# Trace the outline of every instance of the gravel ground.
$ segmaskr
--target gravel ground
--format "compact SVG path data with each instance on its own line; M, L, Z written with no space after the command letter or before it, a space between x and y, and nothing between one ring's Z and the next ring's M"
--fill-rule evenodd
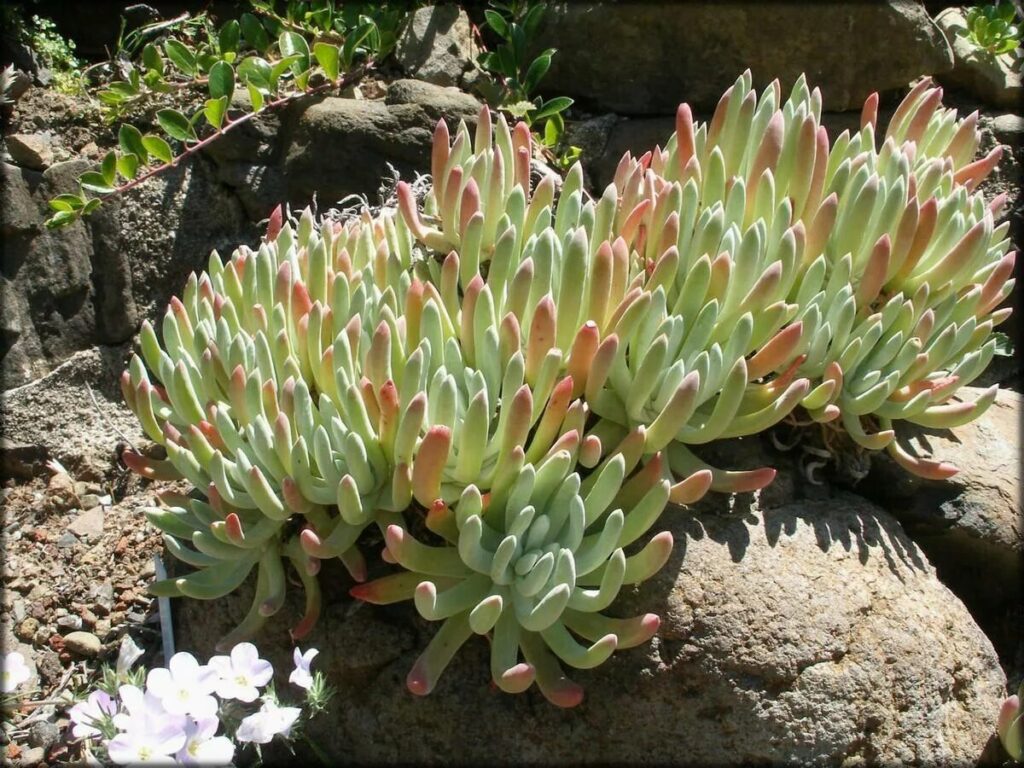
M141 508L154 503L155 490L178 488L181 484L144 482L112 466L111 481L102 483L77 481L63 470L18 486L11 481L1 492L4 540L2 618L0 625L4 651L18 650L35 674L17 690L25 703L16 711L3 713L3 762L17 765L59 764L78 759L80 752L70 733L67 708L96 685L102 663L115 661L122 638L127 634L146 652L142 664L162 663L160 620L156 600L145 591L154 576L154 558L162 549L160 533L146 523Z

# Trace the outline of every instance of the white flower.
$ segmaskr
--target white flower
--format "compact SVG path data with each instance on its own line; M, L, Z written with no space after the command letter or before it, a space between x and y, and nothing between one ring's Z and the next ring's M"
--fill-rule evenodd
M289 682L307 690L312 686L313 678L310 672L310 668L312 661L319 652L317 649L309 649L304 655L297 646L293 653L293 657L295 668L292 672L289 678Z
M271 680L273 673L272 665L267 661L259 658L257 648L252 643L239 643L231 651L229 656L215 656L210 659L209 666L215 670L220 677L215 689L218 696L225 699L236 699L243 702L254 702L259 696L259 688L264 686Z
M119 688L119 695L127 711L114 715L114 723L122 732L106 743L109 758L115 763L124 765L149 764L169 765L174 763L173 755L183 747L186 741L184 717L169 714L163 708L159 698L150 692L144 693L136 686L124 685Z
M231 765L235 749L231 740L223 736L214 736L220 723L215 716L188 721L185 728L186 743L175 756L176 760L185 765L224 766Z
M183 743L186 720L184 716L171 714L166 711L160 699L151 692L144 692L134 685L123 685L117 690L125 710L114 716L113 721L116 727L122 731L146 733L148 731L156 731L166 726L181 733Z
M73 736L77 738L84 738L102 735L100 730L94 726L94 723L117 714L118 704L105 691L97 690L92 692L86 700L75 705L69 712L70 718L75 725L72 731Z
M197 661L190 653L180 652L171 657L167 668L155 668L150 671L147 678L147 690L160 699L165 710L169 713L179 715L189 714L199 718L215 716L219 705L211 694L218 684L218 673L209 667L199 665Z
M261 710L243 719L235 735L236 741L263 744L270 742L276 734L281 734L287 737L290 733L292 727L302 712L299 708L291 707L279 707L271 701L265 700Z
M31 673L21 653L17 652L9 652L4 657L2 675L2 684L0 684L0 692L5 693L11 692L24 682L30 678Z
M185 742L185 732L171 724L165 724L153 730L134 730L121 733L109 741L106 746L109 757L114 763L122 765L150 764L163 765L174 765L176 760L171 756L180 750Z
M129 635L125 634L119 647L119 652L116 664L116 671L119 676L123 677L129 672L131 668L143 654L143 652Z

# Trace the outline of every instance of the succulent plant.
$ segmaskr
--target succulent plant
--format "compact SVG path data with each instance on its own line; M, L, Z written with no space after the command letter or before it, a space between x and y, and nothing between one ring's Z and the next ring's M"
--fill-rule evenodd
M526 381L527 359L519 345L500 342L487 290L452 298L409 275L410 242L394 217L317 227L308 210L296 226L275 224L259 251L240 248L225 265L213 254L207 274L189 279L181 300L173 299L163 322L163 350L149 322L141 330L141 350L121 379L125 397L151 438L165 447L169 458L159 461L128 452L127 465L149 478L187 478L196 488L195 499L176 498L170 508L148 510L149 519L165 532L170 552L200 571L153 585L157 594L216 598L236 588L258 562L260 579L253 611L230 640L245 636L283 604L282 556L296 562L307 590L308 614L295 632L307 632L319 611L319 592L313 579L321 559L339 557L356 580L365 579L365 559L354 544L365 528L376 523L383 531L415 502L425 509L457 500L470 483L490 494L504 494L525 467L570 448L583 466L594 466L617 445L593 438L579 443L589 412L579 400L571 401L572 377ZM161 385L152 384L149 371L159 372Z
M820 120L821 96L800 77L785 104L777 80L757 96L748 70L726 91L709 125L695 124L686 104L677 113L677 129L666 144L637 159L626 153L599 200L583 202L581 168L570 171L557 202L546 178L531 196L521 161L514 185L502 170L512 157L528 156L528 132L514 150L500 119L491 143L487 113L481 113L472 152L464 124L451 147L442 124L435 133L434 170L447 180L442 205L428 194L426 208L440 211L440 230L426 229L407 189L400 188L401 211L410 229L427 248L468 247L469 259L450 256L426 278L450 287L487 284L499 315L531 329L524 344L537 348L533 360L558 356L607 434L610 425L647 427L650 453L663 449L677 474L709 469L686 446L763 431L801 405L816 422L839 420L853 439L865 448L887 448L903 466L927 477L945 477L956 470L947 464L909 455L894 441L893 420L938 427L959 425L980 415L996 396L992 387L975 403L948 402L957 390L981 374L995 351L991 331L1011 313L998 307L1011 291L1014 253L1007 253L1006 225L992 222L1006 198L988 204L973 190L998 161L1000 149L972 162L978 143L976 112L963 120L940 106L942 92L925 80L913 88L894 115L881 149L876 149L877 93L865 103L860 132L840 134L832 148ZM772 470L738 473L711 470L713 490L753 490L772 480Z
M991 332L1011 311L1000 307L1014 285L1006 225L993 222L1006 198L987 203L975 188L1000 159L998 149L977 162L977 114L959 121L927 80L914 87L894 114L880 147L876 146L877 95L866 100L859 131L830 140L820 123L821 95L800 77L784 102L778 80L756 94L748 71L729 89L706 126L681 105L670 140L638 158L625 154L600 198L589 199L578 163L558 191L550 176L532 184L530 131L482 109L474 133L438 122L431 162L434 185L419 202L408 184L398 183L396 207L334 223L305 213L286 223L279 208L259 249L238 248L226 263L214 252L205 273L191 277L162 320L162 344L149 322L122 382L124 397L167 459L125 453L128 466L152 479L186 478L196 489L187 496L167 493L147 515L165 533L168 549L197 572L154 584L156 594L212 598L228 593L257 570L254 606L225 644L246 638L283 605L286 561L295 568L307 592L307 610L293 634L308 633L321 609L316 575L322 559L338 557L358 582L368 571L357 541L368 526L385 537L384 559L406 569L353 589L370 603L413 599L423 617L445 622L409 675L410 689L425 694L470 634L491 634L494 682L510 692L537 685L555 704L574 705L582 695L558 665L591 666L655 631L656 616L616 621L600 614L622 586L646 580L666 561L672 537L661 533L630 558L622 550L646 532L667 502L692 503L709 491L754 491L772 481L774 469L731 471L707 466L691 449L720 438L758 434L801 407L812 421L837 423L864 448L886 449L909 471L944 478L956 470L942 462L909 454L893 439L896 421L948 428L976 418L996 397L992 387L974 403L950 400L984 370L996 348ZM437 544L418 541L423 525Z
M627 558L623 549L641 537L657 520L669 497L670 483L658 474L659 458L625 482L640 456L639 450L614 451L586 480L574 471L576 448L554 451L535 466L527 463L507 491L482 494L475 485L467 486L454 506L438 505L427 518L427 525L444 540L442 546L426 546L400 525L390 525L386 534L388 556L406 570L353 588L353 595L379 605L413 598L417 611L428 620L444 622L407 676L408 689L421 696L429 693L460 646L474 634L491 636L491 675L496 686L509 693L521 693L536 681L543 695L556 706L571 707L582 701L583 689L565 677L559 661L583 670L601 665L615 650L645 643L656 631L660 621L654 613L623 620L602 615L624 584L637 584L653 576L666 562L674 542L668 531L655 535L642 549Z
M1018 761L1024 759L1024 713L1020 704L1024 699L1024 683L1018 689L1017 693L1004 700L1001 706L997 723L997 733L1004 748L1013 760Z

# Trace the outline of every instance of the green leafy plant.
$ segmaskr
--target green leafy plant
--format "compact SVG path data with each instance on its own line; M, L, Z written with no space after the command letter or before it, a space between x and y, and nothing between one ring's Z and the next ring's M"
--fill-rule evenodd
M1016 9L1011 1L973 6L966 10L967 38L981 50L993 55L1009 53L1020 47L1021 35Z
M79 178L80 193L60 195L49 202L55 213L46 221L48 228L63 226L93 212L105 199L125 192L176 165L241 124L307 95L335 90L354 84L377 64L382 37L372 17L356 16L353 27L340 27L345 34L334 32L330 42L288 28L273 37L273 30L282 25L273 19L265 23L247 12L216 27L204 16L200 19L175 19L173 24L159 23L143 29L167 35L166 39L144 42L142 35L124 44L123 51L139 50L135 59L118 58L122 78L109 82L97 94L110 120L122 119L131 110L146 106L153 112L158 132L144 133L129 121L122 122L118 132L118 148L108 153L97 170L88 171ZM196 107L181 109L182 103L198 103ZM332 27L339 30L340 16Z
M74 41L64 38L57 30L53 21L35 14L28 16L21 5L10 5L2 9L2 20L10 35L29 47L38 58L40 64L51 72L53 79L53 87L59 92L71 94L79 94L84 92L84 80L81 73L81 65L75 54L75 46Z
M340 43L353 38L353 32L358 43L373 51L378 60L383 60L393 52L404 21L409 9L409 4L381 2L337 2L333 0L314 0L310 2L292 0L282 3L275 0L250 0L254 13L270 21L272 29L277 35L284 31L292 31Z
M493 51L485 51L478 56L478 64L492 77L482 82L479 87L489 104L518 119L522 119L528 126L545 126L537 136L539 148L559 170L566 171L579 156L579 148L566 145L564 138L564 120L561 114L574 102L571 98L563 96L546 99L534 95L550 67L556 49L546 49L531 60L528 53L547 9L547 3L536 0L490 0L488 9L484 11L485 25L500 41Z

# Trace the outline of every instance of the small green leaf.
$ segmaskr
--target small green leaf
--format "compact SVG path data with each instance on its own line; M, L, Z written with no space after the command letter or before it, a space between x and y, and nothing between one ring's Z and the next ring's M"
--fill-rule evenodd
M82 215L89 215L94 211L100 206L102 201L98 198L93 198L88 200L82 210Z
M295 64L300 61L302 57L297 54L284 57L276 62L271 69L268 86L271 92L276 91L279 78Z
M996 342L994 354L1000 356L1013 357L1015 353L1014 346L1012 339L1003 332L996 331L992 333L992 337Z
M260 20L254 15L250 13L244 13L240 18L240 26L242 35L252 48L262 54L270 47L270 40Z
M492 10L485 10L484 13L486 23L497 35L503 39L507 37L508 27L507 23L503 17L496 11Z
M221 28L218 35L218 41L220 52L222 56L229 53L236 53L240 39L240 23L236 20L232 19L225 23Z
M251 83L247 83L246 85L252 106L252 111L257 112L262 108L264 100L262 92Z
M133 97L137 95L139 90L136 86L129 82L123 81L116 81L109 84L109 89L114 92L118 93L127 98Z
M79 180L82 187L87 190L95 192L99 194L107 194L114 191L112 183L107 181L103 173L93 171L89 171L82 174Z
M125 180L130 180L135 178L139 165L139 160L138 156L132 153L120 155L117 159L117 171Z
M70 211L59 211L45 221L45 226L49 229L56 229L68 225L78 218L78 214Z
M84 205L84 201L80 196L71 194L62 194L48 201L48 205L55 211L72 211L82 207Z
M101 165L101 173L108 186L112 186L116 183L117 157L116 151L109 151L102 160Z
M243 83L252 84L259 88L269 89L271 85L271 77L272 69L269 63L261 57L251 56L242 60L239 64L237 70L238 77Z
M115 91L105 90L99 92L97 95L100 101L111 106L117 105L123 103L126 99L125 95Z
M524 88L528 94L535 90L550 67L552 59L551 54L545 53L535 59L530 65L524 78L523 84Z
M227 97L222 96L218 98L206 100L204 110L204 115L211 126L219 130L223 122L227 107Z
M213 65L209 74L208 85L210 94L213 99L218 99L224 96L228 101L233 94L235 79L235 75L233 67L228 63L224 61L219 61Z
M339 47L328 43L318 42L313 46L313 53L317 61L324 71L329 80L334 81L338 79L339 75Z
M540 22L543 17L546 10L546 3L536 3L527 13L523 20L522 25L526 36L532 38L537 32L539 28Z
M564 96L550 99L542 104L531 117L535 121L560 113L566 109L574 103L573 99Z
M187 141L195 137L194 131L187 117L179 111L171 109L163 109L156 113L157 120L161 128L170 136L175 139L182 141Z
M295 73L298 74L308 69L310 52L307 41L300 35L294 32L283 32L279 38L279 48L284 58L295 56L299 57L294 60L295 64L292 68Z
M368 23L364 23L355 30L350 32L346 38L340 53L342 65L347 70L351 67L358 49L361 44L371 35L375 28L372 20Z
M194 76L196 72L197 62L194 53L186 46L182 43L173 39L169 39L164 44L164 49L167 56L182 73L190 77Z
M197 67L200 73L208 73L213 66L213 65L222 60L220 56L208 51L202 51L197 56Z
M137 155L141 162L145 163L147 159L147 152L143 143L143 138L141 133L135 126L125 123L120 126L118 136L120 146L123 152Z
M555 119L552 118L546 121L543 135L543 144L549 148L553 148L557 146L560 136Z
M148 43L143 49L142 54L142 60L144 65L147 70L155 72L163 76L164 72L164 63L158 49L152 43Z
M303 91L307 88L309 79L312 73L312 70L307 70L295 76L294 83L295 89L299 91Z
M170 146L164 139L156 135L149 134L142 137L142 142L146 150L152 155L163 163L168 164L172 162L174 156Z

